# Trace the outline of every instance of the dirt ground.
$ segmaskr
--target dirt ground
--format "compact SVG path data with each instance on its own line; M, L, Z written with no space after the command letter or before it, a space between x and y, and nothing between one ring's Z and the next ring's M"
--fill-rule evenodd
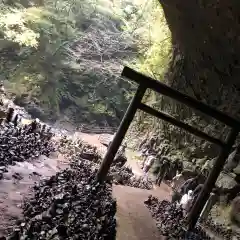
M162 240L164 239L159 233L157 229L156 224L147 208L144 204L144 200L146 200L150 194L157 197L161 199L169 199L169 192L165 190L168 188L162 189L160 188L152 190L146 190L124 186L117 185L113 187L113 195L117 200L117 240L145 240L149 239L154 240Z

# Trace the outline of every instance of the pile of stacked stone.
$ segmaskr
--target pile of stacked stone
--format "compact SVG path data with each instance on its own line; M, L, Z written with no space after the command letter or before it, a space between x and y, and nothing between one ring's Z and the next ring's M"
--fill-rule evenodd
M133 177L135 178L131 179L129 186L135 187L138 188L150 190L153 189L153 185L152 181L148 180L149 179L144 179L144 177Z
M48 156L54 149L54 148L50 140L52 136L51 132L42 131L38 131L34 124L27 125L23 126L15 126L11 123L0 124L0 179L3 175L3 172L7 171L7 165L13 165L17 162L22 162L30 159L34 159L41 155L45 155Z
M34 196L26 201L23 206L24 210L24 219L17 224L12 233L8 236L7 240L29 239L33 240L68 239L83 240L81 239L98 240L113 240L116 236L116 222L115 218L116 208L116 202L112 197L111 184L106 182L104 183L99 183L95 180L96 170L93 162L80 160L76 164L72 163L71 168L61 171L47 180L42 180L39 184L34 187Z
M89 160L97 164L101 163L101 157L99 153L98 152L96 147L91 145L84 142L80 139L74 140L70 138L72 137L63 136L57 140L56 145L57 150L67 158L71 160L71 162L77 161L79 159L84 159Z
M122 166L114 165L110 168L110 172L109 174L112 178L113 179L113 183L128 186L138 188L145 189L149 190L153 188L153 183L147 179L143 177L138 177L134 175L131 168L127 166Z
M98 169L102 161L100 154L98 152L96 147L87 144L80 140L74 141L66 137L66 136L61 138L57 147L59 151L64 155L69 158L72 163L76 163L81 160L93 162L96 169ZM127 166L123 166L117 163L113 163L110 169L108 179L112 180L114 184L119 184L149 190L153 188L152 182L145 179L141 177L136 177L133 173L131 168Z
M160 201L156 198L152 196L148 196L150 197L144 202L150 211L153 217L156 221L157 226L161 233L163 235L172 240L175 239L180 239L203 240L207 240L211 239L201 227L197 226L192 233L187 233L184 229L184 213L182 208L165 200L164 201Z

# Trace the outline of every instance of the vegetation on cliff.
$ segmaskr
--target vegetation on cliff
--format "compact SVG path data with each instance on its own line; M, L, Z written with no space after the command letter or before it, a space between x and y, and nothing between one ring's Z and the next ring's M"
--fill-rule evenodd
M199 1L159 0L163 8L167 22L171 32L172 36L173 53L165 79L166 83L177 90L232 116L239 119L239 105L240 101L239 88L239 58L240 54L239 39L239 32L240 28L239 19L239 3L233 0L229 1L222 1L214 0L210 2ZM192 166L200 165L201 166L208 160L214 159L220 151L216 146L189 134L184 131L173 126L145 115L138 115L139 123L148 118L147 125L142 126L138 124L135 125L139 131L147 131L150 125L158 137L163 135L164 140L158 148L160 152L162 147L168 142L170 148L176 148L176 151L167 151L174 155L178 154L180 158L190 162ZM175 101L165 98L158 97L157 101L150 104L154 107L168 113L180 120L189 124L215 137L225 140L230 129L209 116L205 116Z
M15 97L16 103L25 106L36 117L53 121L63 118L76 124L89 124L118 126L135 88L134 84L119 78L123 65L130 65L156 76L162 75L167 64L170 51L170 36L161 7L156 1L134 0L136 1L102 0L20 0L16 1L6 0L0 4L0 34L1 80L4 80L7 88Z

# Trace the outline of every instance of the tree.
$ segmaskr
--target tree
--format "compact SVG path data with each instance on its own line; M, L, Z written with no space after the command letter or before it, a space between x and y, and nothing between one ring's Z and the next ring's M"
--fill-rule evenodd
M106 119L109 124L118 124L129 101L128 94L135 88L127 82L119 86L121 67L122 62L130 59L137 53L135 43L128 32L122 30L124 23L120 18L104 8L108 1L88 0L83 1L77 0L67 0L55 1L51 0L39 1L20 1L1 5L2 13L0 20L0 28L4 41L7 45L2 46L1 56L5 59L2 65L2 79L8 79L8 88L16 97L18 103L26 106L35 105L44 111L46 117L55 119L65 114L69 114L78 121L92 122L97 118L99 124L105 124ZM125 89L123 97L118 96L121 90Z

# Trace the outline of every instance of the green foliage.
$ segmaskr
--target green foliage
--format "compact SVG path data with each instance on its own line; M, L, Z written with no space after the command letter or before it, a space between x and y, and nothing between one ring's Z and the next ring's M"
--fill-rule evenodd
M136 66L140 71L157 79L161 80L163 78L167 66L171 56L171 35L165 19L164 13L160 4L156 1L148 1L137 0L129 2L122 1L123 14L125 17L125 30L131 33L134 37L138 39L139 52L139 56L136 60Z
M12 9L11 11L6 13L6 14L2 13L0 17L0 28L3 35L6 40L18 43L20 46L37 47L38 45L38 38L41 36L37 33L36 33L31 29L26 26L26 21L24 18L24 16L26 12L24 10L20 11L16 9Z
M138 56L132 64L135 69L157 80L164 81L165 74L171 59L172 50L171 39L171 34L166 22L165 16L161 6L157 1L144 1L136 0L132 2L133 7L137 5L137 8L130 7L131 11L130 15L132 20L125 25L129 28L127 30L133 34L138 40L139 52ZM139 111L133 124L132 128L135 133L138 132L138 135L143 135L147 132L152 131L154 132L156 128L159 128L159 120L149 115ZM144 100L147 104L157 109L161 109L162 101L161 96L153 91L148 91L145 95ZM129 11L129 5L127 5L128 13Z
M60 0L56 1L50 0L20 0L18 1L10 1L0 4L1 13L0 22L0 55L2 62L0 66L2 79L7 80L6 84L10 92L15 95L19 103L31 102L43 110L47 118L54 119L66 115L74 121L87 123L96 121L100 124L107 124L115 125L119 123L135 90L135 86L119 77L123 64L129 64L149 74L162 75L167 64L170 50L170 41L163 39L168 39L169 35L161 8L153 3L144 0L131 2L116 0Z

